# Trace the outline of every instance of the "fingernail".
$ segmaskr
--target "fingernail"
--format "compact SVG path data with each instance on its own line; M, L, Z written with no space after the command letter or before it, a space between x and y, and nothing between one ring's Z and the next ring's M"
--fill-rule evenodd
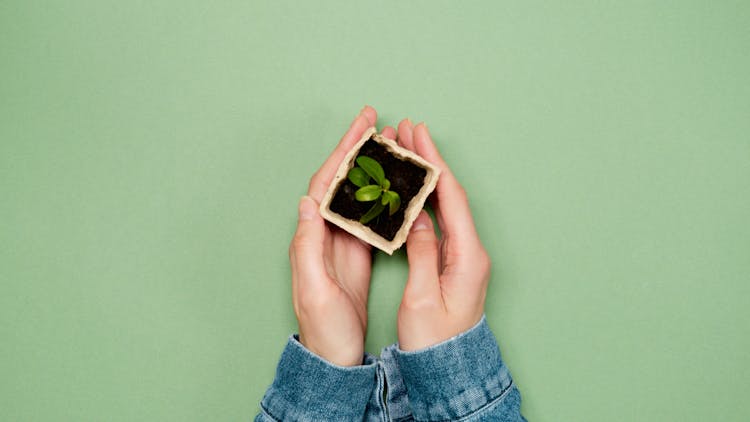
M304 196L300 199L299 208L299 220L312 220L315 215L317 211L317 205L313 199L308 196Z
M421 218L418 218L414 223L412 227L411 231L415 232L428 229L429 227L427 223Z

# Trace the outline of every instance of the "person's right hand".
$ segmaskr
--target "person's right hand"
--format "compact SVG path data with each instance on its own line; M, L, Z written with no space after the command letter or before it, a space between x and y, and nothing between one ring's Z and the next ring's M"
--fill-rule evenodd
M341 229L326 224L319 213L318 206L334 176L339 165L347 153L367 129L376 124L377 114L373 107L366 106L355 119L331 155L311 179L307 196L300 200L298 227L289 249L292 272L292 296L294 309L299 323L299 340L307 349L330 362L342 366L354 366L362 364L367 323L367 306L371 268L371 253L368 245ZM383 135L390 138L395 137L395 130L387 125L383 130Z
M437 150L424 124L414 125L406 118L398 125L398 141L400 145L418 154L441 169L440 177L431 201L441 233L441 239L437 238L430 216L423 210L414 222L406 242L409 267L409 275L398 314L398 336L400 349L406 351L418 350L439 343L467 330L479 322L484 312L484 305L490 272L490 260L477 234L464 189L460 185Z

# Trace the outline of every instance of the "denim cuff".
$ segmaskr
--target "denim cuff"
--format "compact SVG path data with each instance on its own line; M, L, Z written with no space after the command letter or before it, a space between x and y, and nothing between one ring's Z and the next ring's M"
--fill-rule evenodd
M502 360L498 345L484 317L476 325L467 331L441 343L416 351L408 351L395 350L396 359L407 393L414 419L422 421L440 421L461 419L478 412L491 405L511 390L512 380L509 372Z
M362 420L367 403L376 384L376 370L377 364L375 358L369 355L363 356L363 365L354 367L343 367L330 363L307 349L298 341L297 336L291 336L282 354L277 368L275 380L266 393L261 403L262 411L271 418L278 421L341 421Z

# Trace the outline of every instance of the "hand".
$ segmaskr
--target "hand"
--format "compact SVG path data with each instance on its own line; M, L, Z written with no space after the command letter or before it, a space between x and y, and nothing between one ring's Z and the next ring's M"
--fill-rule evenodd
M297 230L290 247L289 253L292 270L292 294L294 310L299 323L300 341L307 349L332 363L342 366L353 366L362 364L364 353L364 342L367 325L367 301L370 281L371 263L370 247L351 235L335 227L328 226L319 214L318 206L345 155L360 138L367 128L375 125L377 114L373 108L366 106L355 119L331 155L311 179L307 196L303 197L299 204L299 218ZM395 129L386 126L383 131L384 136L395 138Z
M435 191L432 195L431 202L442 236L438 239L429 216L423 209L412 226L406 242L409 267L409 276L398 313L398 336L401 350L410 351L421 349L448 339L474 326L482 318L490 270L490 260L477 235L465 192L454 176L437 150L424 123L414 127L408 119L398 124L398 141L400 145L415 152L441 169L441 174Z

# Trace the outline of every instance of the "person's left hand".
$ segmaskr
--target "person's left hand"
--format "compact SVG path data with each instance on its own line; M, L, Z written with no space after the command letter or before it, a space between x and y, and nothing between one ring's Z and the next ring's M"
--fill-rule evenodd
M373 107L366 106L355 119L331 155L311 179L307 196L300 200L298 228L290 246L289 253L292 270L292 294L294 310L299 323L300 341L307 349L332 363L342 366L354 366L363 364L364 342L367 325L367 305L371 268L371 253L368 245L344 231L326 224L319 213L318 206L345 155L361 137L365 130L376 124L377 114ZM392 127L385 127L382 132L385 137L394 139L396 134Z

